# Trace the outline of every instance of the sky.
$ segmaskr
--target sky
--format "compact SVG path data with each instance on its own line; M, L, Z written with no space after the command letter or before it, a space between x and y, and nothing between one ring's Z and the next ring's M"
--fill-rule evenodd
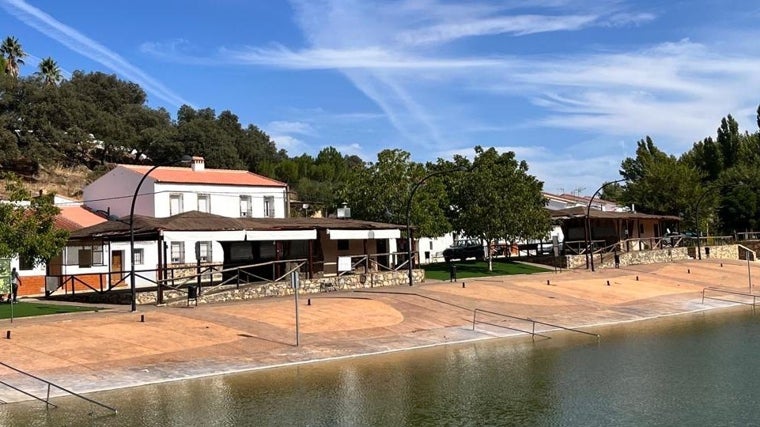
M410 152L414 161L425 162L460 154L472 157L476 145L515 152L550 193L592 194L603 182L618 179L621 160L635 155L636 142L649 135L660 149L678 156L709 135L714 137L722 117L733 114L744 131L757 131L756 112L760 99L760 2L735 0L651 1L602 0L462 1L422 0L116 0L106 1L0 0L0 22L6 35L18 38L28 55L22 74L34 73L41 58L53 57L68 77L73 70L102 71L139 84L146 91L150 107L164 107L174 115L181 105L232 111L244 125L255 124L291 155L314 154L329 146L372 162L382 149L399 148Z

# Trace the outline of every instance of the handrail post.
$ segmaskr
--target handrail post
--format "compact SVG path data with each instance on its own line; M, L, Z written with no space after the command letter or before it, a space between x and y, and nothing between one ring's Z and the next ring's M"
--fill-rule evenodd
M50 404L49 402L50 398L51 384L49 383L48 382L47 387L46 404L48 405Z
M473 312L473 323L472 330L475 331L475 327L476 317L477 309L474 309Z

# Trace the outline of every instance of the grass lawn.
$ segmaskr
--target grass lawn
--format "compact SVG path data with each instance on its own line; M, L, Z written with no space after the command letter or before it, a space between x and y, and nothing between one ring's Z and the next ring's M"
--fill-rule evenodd
M21 317L38 316L71 312L92 311L98 310L98 307L87 307L64 305L37 303L39 302L24 302L22 300L18 303L13 305L13 318ZM5 302L0 303L0 319L7 319L11 317L11 305Z
M423 266L426 279L449 280L450 276L450 264L456 265L457 271L457 280L475 277L494 276L521 274L529 274L550 271L551 267L542 268L518 263L502 259L495 259L493 262L493 272L488 272L488 261L476 261L472 260L464 261L454 261L450 263L435 263Z

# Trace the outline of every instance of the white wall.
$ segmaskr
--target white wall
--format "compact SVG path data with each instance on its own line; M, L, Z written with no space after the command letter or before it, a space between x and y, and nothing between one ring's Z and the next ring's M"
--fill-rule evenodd
M208 194L210 199L210 213L228 217L240 217L240 196L251 196L252 216L259 218L265 217L264 196L273 196L274 218L283 218L287 217L287 187L266 187L196 184L168 183L156 183L152 176L149 176L142 185L135 204L135 214L162 218L170 216L170 194L182 194L182 212L195 211L198 207L198 194ZM111 214L120 217L128 216L134 191L142 175L126 168L118 166L85 188L83 194L86 206L93 210L110 210Z
M439 262L443 261L442 252L454 243L454 238L453 233L447 233L446 235L435 238L420 238L419 240L417 250L420 264L428 264L434 262ZM425 257L425 252L429 252L430 256L429 259Z
M142 176L138 173L123 167L118 166L84 188L83 192L84 204L94 211L98 210L107 211L110 207L110 213L118 217L124 217L129 215L134 191ZM151 216L153 211L153 197L138 196L135 207L135 214ZM154 180L149 176L145 181L140 189L140 194L152 193Z

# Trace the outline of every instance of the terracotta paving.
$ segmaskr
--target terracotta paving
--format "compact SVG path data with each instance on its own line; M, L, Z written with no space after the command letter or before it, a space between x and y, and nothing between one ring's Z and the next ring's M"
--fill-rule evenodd
M299 301L299 346L295 345L294 298L271 298L255 301L187 307L140 307L138 313L129 313L127 306L92 312L0 321L3 327L0 348L3 362L79 392L85 392L321 360L516 335L515 329L530 330L530 322L479 312L476 330L471 329L474 308L592 331L595 326L737 305L731 302L709 299L702 304L702 290L709 285L741 292L749 292L747 263L736 261L703 260L612 269L552 272L540 274L477 279L454 282L434 282L412 287L375 288L362 291L302 296ZM43 393L44 386L0 367L4 380L30 391ZM9 402L25 399L21 394L0 386L0 401ZM732 301L751 302L752 298L734 295ZM536 331L546 331L554 328L539 326ZM11 339L5 339L6 330L12 333Z

